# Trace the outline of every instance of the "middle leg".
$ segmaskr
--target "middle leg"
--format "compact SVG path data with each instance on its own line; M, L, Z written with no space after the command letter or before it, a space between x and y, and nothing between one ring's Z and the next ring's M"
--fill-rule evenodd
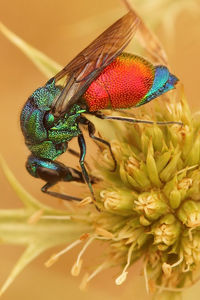
M88 126L88 128L89 136L94 140L102 143L108 146L110 153L114 163L114 167L112 171L115 172L117 167L117 162L113 153L112 150L111 146L109 142L101 138L97 137L94 135L96 130L94 124L86 118L85 117L81 117L80 122L81 123Z

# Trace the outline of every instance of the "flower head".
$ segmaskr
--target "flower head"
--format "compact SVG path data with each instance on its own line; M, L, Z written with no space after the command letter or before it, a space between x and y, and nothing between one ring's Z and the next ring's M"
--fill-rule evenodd
M174 91L169 96L162 99L162 105L156 107L156 112L153 118L160 121L181 121L185 124L181 126L177 124L166 126L139 124L132 125L124 124L119 126L113 122L113 128L121 131L122 141L111 141L113 151L116 155L118 167L114 174L109 170L112 163L112 158L108 153L107 149L98 154L102 166L97 165L100 176L107 179L97 184L95 190L98 205L101 211L95 218L96 225L112 233L112 238L105 240L110 246L110 260L113 265L123 265L123 272L117 279L117 284L124 282L128 274L128 268L135 261L143 257L148 286L152 284L163 289L178 289L191 284L189 277L200 268L199 259L199 241L198 243L200 220L199 192L200 188L199 164L200 160L200 137L199 133L200 121L192 117L183 93ZM148 119L149 115L143 110L143 119ZM173 93L177 95L173 101ZM100 131L102 137L104 132Z

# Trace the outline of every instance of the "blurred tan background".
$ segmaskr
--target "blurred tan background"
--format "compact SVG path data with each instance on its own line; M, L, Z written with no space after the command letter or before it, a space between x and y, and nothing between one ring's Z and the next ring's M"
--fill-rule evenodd
M72 58L109 25L126 11L119 0L86 0L82 1L56 0L16 0L12 1L0 0L0 21L22 38L51 57L62 65L66 64ZM6 160L9 166L23 186L38 199L53 206L56 201L40 192L42 182L29 176L24 167L25 160L28 154L19 125L19 117L21 108L29 95L38 87L44 84L46 79L26 57L2 35L0 35L0 108L0 152ZM89 292L83 293L78 290L80 279L70 277L70 268L78 251L71 252L49 270L45 269L42 264L51 254L53 250L41 256L24 271L12 285L2 298L2 300L19 299L46 299L50 300L59 299L107 299L150 299L145 295L143 278L134 275L134 270L132 270L126 283L120 287L114 286L114 276L117 270L104 272L91 282ZM148 20L152 25L159 25L156 30L168 54L170 63L173 71L184 84L188 101L193 112L200 109L199 93L200 83L200 11L191 12L187 9L180 13L175 23L175 31L173 36L167 35L164 27L159 23L153 24L154 11L149 11ZM0 251L0 284L2 284L22 250L18 247L1 246ZM20 207L21 204L0 171L0 208ZM96 256L92 253L97 250L94 245L87 253L85 261ZM193 299L199 299L197 292L200 288L200 282L199 286L193 288ZM135 1L138 11L143 14L142 7L138 5L139 1ZM69 192L73 189L73 185L69 185ZM178 0L180 7L183 1Z

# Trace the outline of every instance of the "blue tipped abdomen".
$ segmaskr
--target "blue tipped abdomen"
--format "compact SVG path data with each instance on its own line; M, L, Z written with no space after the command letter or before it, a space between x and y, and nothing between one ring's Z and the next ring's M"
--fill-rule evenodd
M178 82L178 78L175 75L171 74L167 68L168 67L162 66L156 66L155 69L155 75L152 87L151 88L144 98L136 105L136 107L140 106L148 102L161 95L174 88L177 82Z

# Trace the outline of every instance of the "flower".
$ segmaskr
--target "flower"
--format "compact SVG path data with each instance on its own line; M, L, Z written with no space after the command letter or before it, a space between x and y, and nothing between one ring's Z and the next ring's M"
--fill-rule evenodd
M200 150L199 119L192 116L182 91L173 91L175 97L165 96L162 105L156 107L155 119L161 121L175 120L184 122L184 126L175 125L165 126L138 124L133 125L125 124L120 127L113 122L113 128L119 132L119 127L123 138L121 142L111 141L113 152L117 153L116 157L118 165L117 171L113 175L110 169L112 158L108 154L107 149L99 153L99 159L101 166L97 164L100 176L105 176L106 181L98 183L95 189L97 202L102 213L95 218L96 225L112 233L112 238L106 241L110 246L110 259L113 265L125 266L122 273L117 279L117 284L124 282L128 274L128 267L135 261L143 257L147 281L147 285L153 282L157 288L173 290L180 289L191 284L190 276L200 269L199 256L199 245L200 207L199 200L200 179L199 174ZM149 115L143 109L143 119L148 119ZM109 213L109 223L105 217ZM102 137L104 132L100 131Z

